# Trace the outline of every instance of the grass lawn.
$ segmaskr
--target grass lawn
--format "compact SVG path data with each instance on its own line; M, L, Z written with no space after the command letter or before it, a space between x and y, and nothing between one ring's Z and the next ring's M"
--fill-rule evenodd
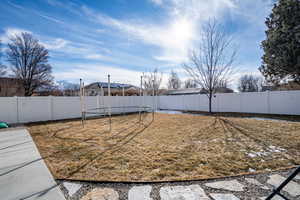
M84 128L79 120L40 123L27 125L29 130L48 166L55 178L62 179L68 179L102 181L156 181L189 180L241 174L256 171L268 171L300 164L300 122L287 122L260 120L231 117L220 117L155 113L155 120L151 123L151 113L144 117L143 124L138 124L138 115L117 116L112 118L112 131L108 132L108 120L104 118L87 120Z

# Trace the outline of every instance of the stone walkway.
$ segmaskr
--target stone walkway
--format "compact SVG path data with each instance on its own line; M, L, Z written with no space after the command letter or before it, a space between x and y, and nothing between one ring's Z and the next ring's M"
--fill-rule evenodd
M71 200L152 200L257 200L263 200L271 193L273 188L279 185L294 169L264 174L242 176L204 181L191 181L181 182L163 183L143 184L109 183L68 182L61 182L60 186L65 195L66 199ZM297 176L294 180L287 185L282 192L287 197L291 200L300 200L300 176ZM275 196L273 200L282 200L280 196Z

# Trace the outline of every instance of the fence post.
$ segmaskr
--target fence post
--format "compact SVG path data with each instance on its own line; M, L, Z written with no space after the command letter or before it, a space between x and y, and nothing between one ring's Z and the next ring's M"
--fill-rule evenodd
M200 111L201 107L201 94L199 92L198 97L198 102L197 107L198 105L198 111Z
M219 101L220 97L219 99L218 94L215 94L216 104L216 111L214 112L220 112L220 108Z
M54 108L53 103L53 96L49 96L50 100L50 113L51 111L50 115L52 122L54 119L54 110L53 106Z
M19 118L19 100L17 95L16 97L16 102L17 116L17 123L20 123Z
M267 91L267 110L268 114L271 114L270 107L270 91Z
M242 92L239 92L239 101L240 105L239 112L242 113L243 111L243 109L242 104L243 106L242 101L242 94L243 96Z

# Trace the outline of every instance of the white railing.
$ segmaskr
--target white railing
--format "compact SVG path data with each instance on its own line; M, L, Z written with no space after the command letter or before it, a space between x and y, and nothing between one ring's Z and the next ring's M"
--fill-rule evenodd
M0 121L4 121L10 123L20 123L42 121L66 119L77 118L81 117L80 101L80 97L58 97L48 96L46 97L0 97ZM272 92L235 93L217 94L213 97L212 109L215 112L230 112L253 113L275 114L300 115L300 91L276 91ZM204 95L184 95L180 96L163 96L155 97L155 102L153 97L149 96L140 97L138 96L123 96L101 97L93 96L85 97L86 108L89 109L100 107L127 107L146 106L160 109L181 110L208 111L208 98ZM136 111L129 108L116 108L113 113L132 112Z

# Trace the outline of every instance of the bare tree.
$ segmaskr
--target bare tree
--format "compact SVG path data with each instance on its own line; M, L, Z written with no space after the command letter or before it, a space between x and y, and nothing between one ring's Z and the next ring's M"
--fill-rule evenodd
M263 82L262 78L252 75L244 75L240 77L238 85L238 90L241 92L256 92L260 91L260 90L262 86Z
M2 61L3 52L2 54L2 43L0 39L0 77L2 77L6 75L7 71L6 70L6 66L2 64L1 60Z
M156 96L157 94L158 96L158 92L162 81L162 73L159 72L157 68L156 68L152 71L154 72L144 73L143 76L143 86L146 92L151 95L152 93L153 88Z
M220 81L216 87L216 89L223 88L228 88L228 82L230 81L226 80L221 80L223 81Z
M49 54L47 49L39 43L40 42L31 35L32 34L26 33L21 33L20 35L16 35L10 38L8 45L7 55L8 61L11 65L12 72L13 72L15 77L22 80L25 92L25 96L31 96L35 90L41 87L51 85L53 78L51 74L52 68L48 62Z
M235 60L236 54L236 48L233 47L233 40L222 28L215 20L211 20L205 24L202 30L202 34L200 40L199 48L195 48L190 52L189 61L188 63L184 63L183 66L186 71L191 77L194 80L201 86L206 93L209 100L209 112L211 112L212 99L217 88L222 82L227 82L230 76L233 72L233 64Z
M172 70L170 74L170 76L168 82L168 89L179 89L181 86L181 80L179 78L177 73Z
M184 88L197 88L197 83L192 79L187 79L184 83Z
M61 81L57 81L58 87L58 88L62 93L65 96L77 96L79 95L80 85L76 83L72 83L65 80L59 80Z

